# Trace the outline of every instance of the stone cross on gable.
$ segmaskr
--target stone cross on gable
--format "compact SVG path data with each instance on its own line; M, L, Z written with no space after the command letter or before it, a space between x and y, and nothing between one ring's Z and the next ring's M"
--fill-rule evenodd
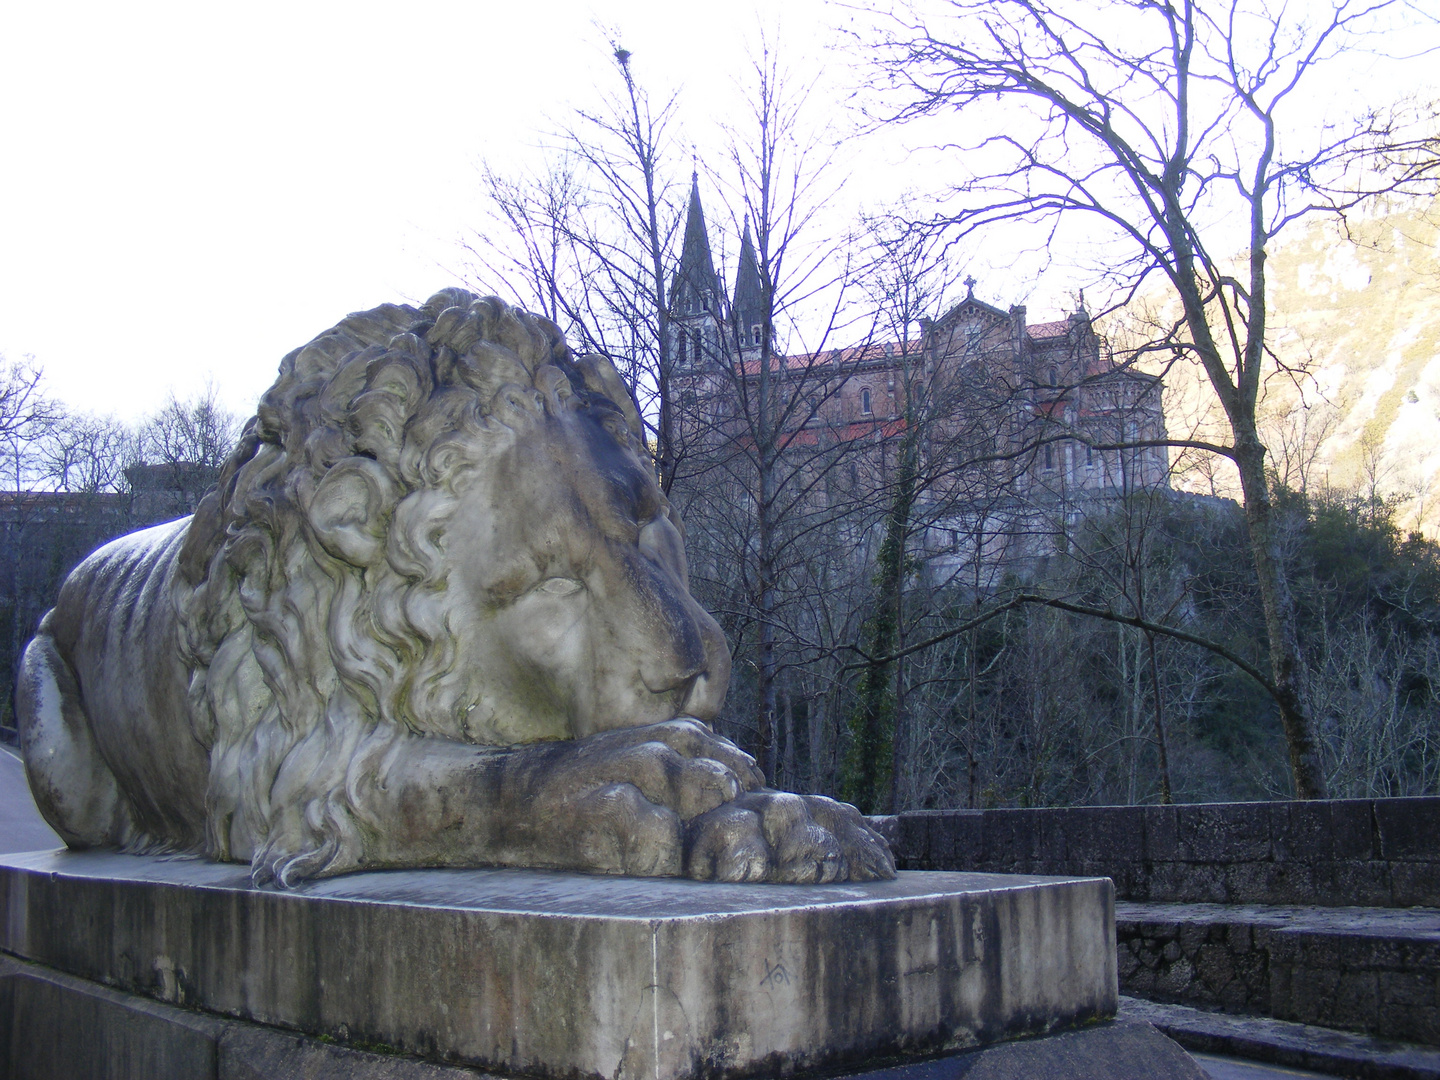
M974 287L978 282L973 276L967 276L963 283L966 285L968 296L973 297Z

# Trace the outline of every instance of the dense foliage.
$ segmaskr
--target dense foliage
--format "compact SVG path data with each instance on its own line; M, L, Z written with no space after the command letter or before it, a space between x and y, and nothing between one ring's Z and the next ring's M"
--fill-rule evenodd
M895 566L884 521L873 524L874 546L857 558L849 586L831 595L851 597L857 611L831 611L869 657L879 642L922 642L998 609L997 616L886 666L884 694L877 694L877 666L853 661L857 653L795 638L784 662L780 780L787 785L855 797L868 808L1131 803L1160 800L1167 789L1176 801L1289 797L1291 789L1277 710L1268 692L1223 655L1194 643L1116 622L1027 602L1007 607L1014 596L1050 596L1184 631L1263 668L1267 646L1242 513L1230 501L1155 491L1100 506L1049 540L1050 555L1011 566L1003 586L980 593L950 582L937 589L933 561L910 557L901 605L883 603L884 569ZM1287 576L1299 611L1308 693L1321 729L1327 780L1338 797L1410 795L1440 791L1440 544L1398 528L1391 503L1342 492L1304 493L1278 490ZM748 641L737 643L736 688L723 724L746 743Z

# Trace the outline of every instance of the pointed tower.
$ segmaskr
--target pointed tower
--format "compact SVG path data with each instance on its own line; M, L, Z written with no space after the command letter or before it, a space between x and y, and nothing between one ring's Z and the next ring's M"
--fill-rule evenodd
M720 296L698 186L698 173L692 173L692 184L679 266L672 282L670 312L672 319L687 319L706 314L712 315L720 310Z
M763 313L763 293L756 252L747 216L744 224L737 271L732 312L735 338L740 343L742 350L757 348L761 345L761 328Z
M699 193L698 173L692 173L692 185L679 264L671 286L669 317L672 359L677 369L699 366L707 357L716 355L719 342L717 318L725 308L725 300L715 270Z
M667 332L671 365L671 412L679 445L690 445L714 431L714 403L718 399L717 380L722 369L715 364L722 356L721 320L728 305L715 270L699 190L697 172L692 173L692 184L679 263L671 285Z

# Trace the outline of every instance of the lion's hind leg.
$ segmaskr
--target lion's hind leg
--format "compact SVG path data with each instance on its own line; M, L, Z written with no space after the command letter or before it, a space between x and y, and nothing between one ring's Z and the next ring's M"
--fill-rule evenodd
M24 653L16 689L16 711L23 755L32 794L44 818L70 847L127 846L140 834L130 806L96 744L80 696L75 673L48 631L48 616Z

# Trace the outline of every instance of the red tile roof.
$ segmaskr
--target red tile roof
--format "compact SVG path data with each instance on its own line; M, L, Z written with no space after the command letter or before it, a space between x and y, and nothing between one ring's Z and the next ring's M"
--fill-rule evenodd
M1070 319L1064 319L1049 322L1030 324L1027 328L1028 335L1033 339L1043 339L1063 337L1068 333L1070 326Z
M917 356L921 353L921 340L915 339L901 343L883 342L809 354L800 354L782 357L771 357L771 371L778 371L784 369L807 371L825 367L856 364L864 362L888 359L897 359L906 354ZM757 358L744 361L744 375L757 375L760 370L760 362Z

